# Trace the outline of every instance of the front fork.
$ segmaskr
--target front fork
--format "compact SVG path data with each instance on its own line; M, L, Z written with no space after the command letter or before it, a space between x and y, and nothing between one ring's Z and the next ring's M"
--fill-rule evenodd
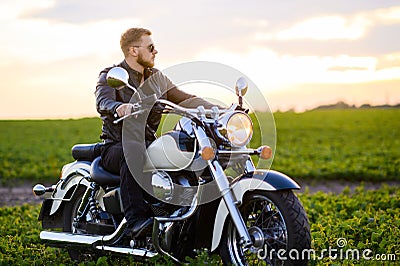
M253 245L252 244L251 238L244 221L239 211L229 184L228 179L218 161L214 161L214 163L213 159L206 161L221 193L232 220L236 228L239 235L240 239L239 243L245 247ZM203 129L193 126L194 131L198 141L201 150L206 147L213 147L209 139Z
M230 214L233 222L235 226L240 237L239 243L243 245L244 247L251 246L252 242L248 231L245 223L238 209L226 175L225 174L220 164L216 161L214 162L208 161L208 164L215 179L218 187L222 194L223 199Z

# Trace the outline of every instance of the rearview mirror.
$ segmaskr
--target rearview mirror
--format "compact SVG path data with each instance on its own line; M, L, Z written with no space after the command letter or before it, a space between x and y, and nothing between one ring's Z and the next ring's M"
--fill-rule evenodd
M236 95L240 97L245 95L247 91L248 87L248 85L247 81L244 77L240 77L237 81L235 87Z
M128 73L124 68L120 67L113 67L107 74L107 78L106 76L107 84L110 86L116 89L120 89L124 86L128 85L129 74Z

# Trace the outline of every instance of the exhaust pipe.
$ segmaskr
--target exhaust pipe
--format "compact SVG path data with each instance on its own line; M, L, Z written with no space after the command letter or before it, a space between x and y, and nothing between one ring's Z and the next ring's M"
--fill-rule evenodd
M104 236L96 235L83 235L61 232L56 232L42 231L40 234L40 239L46 244L50 246L63 248L68 247L72 247L80 249L90 249L95 248L99 250L122 254L131 255L140 257L145 258L151 258L159 254L145 249L136 249L123 247L119 247L107 246L118 242L123 235L124 230L126 226L126 219L124 218L119 226L113 234Z
M40 234L40 239L46 244L50 246L59 247L67 247L71 246L83 248L87 248L106 245L111 245L117 242L123 235L123 233L127 224L125 217L113 234L104 236L100 235L85 235L75 234L63 232L56 232L42 231Z
M80 248L89 248L93 246L96 242L101 242L103 236L97 236L81 235L69 233L58 232L54 232L42 231L40 234L40 239L46 244L50 246L57 247L68 247L72 246Z
M49 245L55 247L63 248L68 247L72 247L80 249L91 249L94 247L99 250L106 252L109 252L122 254L135 256L145 258L152 258L159 254L145 249L136 249L123 247L119 247L105 246L101 244L103 236L97 236L79 235L67 233L62 233L41 231L40 238L45 241Z
M139 257L148 258L152 258L157 255L158 255L158 253L149 251L150 250L144 249L136 249L121 247L101 246L97 246L96 249L100 250L114 253L118 253L127 255L131 255Z

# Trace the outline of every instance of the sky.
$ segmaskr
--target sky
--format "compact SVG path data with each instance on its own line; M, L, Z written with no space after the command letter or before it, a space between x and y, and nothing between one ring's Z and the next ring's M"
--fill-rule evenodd
M301 112L323 104L329 104L342 101L358 106L365 103L376 105L383 104L396 104L400 102L400 1L352 0L321 1L311 0L277 1L268 0L230 1L199 0L195 1L162 0L144 1L120 0L111 1L49 0L1 0L0 5L0 119L73 118L97 116L94 93L98 74L103 68L119 63L124 58L119 46L120 35L127 29L133 27L142 27L150 29L157 48L156 67L162 70L181 63L197 61L209 61L228 65L243 73L255 84L267 101L271 109L285 111L291 109ZM197 89L192 92L201 96L206 90Z

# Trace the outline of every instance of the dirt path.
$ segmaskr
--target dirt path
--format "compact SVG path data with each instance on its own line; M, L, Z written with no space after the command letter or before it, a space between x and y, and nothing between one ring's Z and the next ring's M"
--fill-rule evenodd
M25 203L30 203L28 204L37 203L41 203L42 201L41 197L37 197L33 194L32 190L32 186L28 185L20 185L22 186L14 187L15 188L7 187L0 187L0 207L6 206L10 206L21 205Z
M32 185L28 184L24 184L13 188L9 187L0 187L0 207L21 205L25 203L32 204L39 204L42 202L42 198L34 196L32 189ZM343 181L328 181L323 183L321 182L309 182L311 183L304 182L301 184L302 188L299 192L303 192L307 189L309 193L314 193L318 191L329 192L337 194L342 192L344 188L349 187L353 191L361 183L355 183ZM364 188L371 190L377 189L381 187L383 183L364 183ZM383 182L391 186L396 186L400 187L400 181L395 181L391 182Z

